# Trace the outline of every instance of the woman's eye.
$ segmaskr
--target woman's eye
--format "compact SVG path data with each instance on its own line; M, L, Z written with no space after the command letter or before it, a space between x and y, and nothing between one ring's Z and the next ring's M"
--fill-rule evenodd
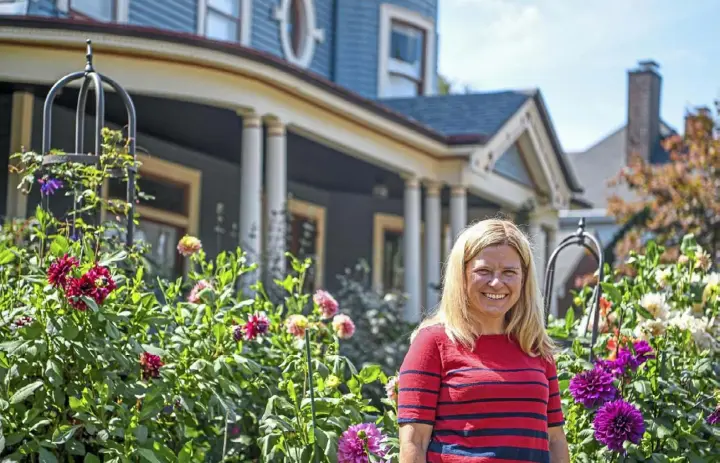
M513 270L507 270L503 273L506 275L514 275L517 273Z

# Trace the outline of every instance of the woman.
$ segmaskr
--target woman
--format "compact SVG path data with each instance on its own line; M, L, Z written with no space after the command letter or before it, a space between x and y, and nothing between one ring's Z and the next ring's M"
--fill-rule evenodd
M443 293L437 312L422 323L416 332L400 370L399 385L400 463L465 462L522 462L569 463L569 453L563 429L564 419L561 407L556 369L552 355L553 345L544 328L540 294L536 282L535 268L528 240L512 222L492 219L480 222L466 229L457 239L446 264Z

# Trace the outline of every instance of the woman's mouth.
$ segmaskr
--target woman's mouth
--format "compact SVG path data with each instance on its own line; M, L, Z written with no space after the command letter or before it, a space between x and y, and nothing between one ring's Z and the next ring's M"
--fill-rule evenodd
M507 297L509 295L505 294L486 293L482 293L484 296L490 299L495 300L501 300Z

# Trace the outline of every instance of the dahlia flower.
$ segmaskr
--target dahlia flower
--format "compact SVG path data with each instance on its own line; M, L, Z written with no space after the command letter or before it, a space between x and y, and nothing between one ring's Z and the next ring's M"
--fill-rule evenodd
M667 318L669 313L670 308L665 299L664 295L657 293L650 293L643 296L640 301L640 305L650 313L654 319L658 319L663 320Z
M387 450L383 443L385 437L373 423L364 423L351 426L340 436L338 443L338 450L337 457L338 463L368 463L377 459L371 460L367 453L369 452L375 457L384 457L387 452Z
M618 394L617 388L613 384L614 376L601 368L597 367L591 370L585 371L574 376L570 381L569 386L569 390L576 402L581 403L587 408L592 408L608 401L614 400Z
M94 300L96 304L101 305L112 291L116 289L116 285L107 268L97 265L78 278L72 278L67 281L65 290L68 301L76 310L83 311L87 310L87 306L82 297L86 297Z
M333 317L337 312L339 307L338 302L334 299L332 295L326 291L322 290L318 290L313 297L314 302L318 305L324 319L329 319Z
M392 402L397 403L399 390L399 384L397 375L390 378L385 386L387 398Z
M199 251L202 247L201 241L197 238L189 235L185 235L178 243L177 248L178 252L185 257L187 257Z
M307 328L308 324L308 320L304 315L295 314L288 317L285 324L288 332L293 335L297 337L303 337Z
M205 280L202 280L195 284L190 293L188 297L188 302L193 303L200 303L200 297L199 295L204 289L208 288L212 289L213 287L211 283Z
M159 370L164 364L162 361L160 356L148 353L149 352L143 352L140 358L140 364L142 367L142 377L146 380L151 378L155 378L159 376Z
M344 339L348 339L352 337L355 331L355 324L349 316L341 314L334 317L332 324L334 330L339 338Z
M57 259L52 263L48 269L47 275L48 281L53 287L65 287L68 276L73 269L79 265L79 262L77 258L68 256L66 253L64 256Z
M269 320L264 312L260 312L249 316L248 320L242 327L242 331L243 335L246 340L253 340L259 335L263 335L267 333L269 328L270 323Z
M609 402L602 406L597 412L593 424L595 431L595 438L606 446L611 450L619 452L623 450L623 445L625 441L629 441L635 444L639 444L645 429L643 417L640 411L634 406L621 399L615 401Z

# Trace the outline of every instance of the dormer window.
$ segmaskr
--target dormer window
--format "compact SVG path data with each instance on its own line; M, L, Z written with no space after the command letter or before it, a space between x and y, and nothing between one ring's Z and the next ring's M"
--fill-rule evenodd
M381 10L378 91L379 97L411 97L431 94L434 87L433 79L435 66L434 47L434 25L432 21L414 12L393 5L383 4Z
M239 42L245 45L249 45L250 41L250 34L251 0L198 0L198 34L203 35L211 39L232 42Z

